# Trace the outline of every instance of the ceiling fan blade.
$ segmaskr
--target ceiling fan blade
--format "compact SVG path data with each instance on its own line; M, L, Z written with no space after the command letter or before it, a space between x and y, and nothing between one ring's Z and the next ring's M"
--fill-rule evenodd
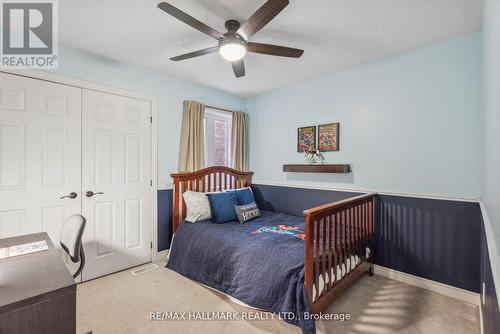
M262 29L266 25L275 17L289 4L289 0L269 0L261 7L242 25L238 31L238 34L242 35L246 39L247 39Z
M158 4L158 8L173 16L183 22L197 30L207 35L216 39L219 39L224 37L222 34L193 17L166 2L162 2Z
M175 61L179 61L188 59L213 53L217 52L219 48L216 46L214 47L212 47L204 49L199 50L185 54L170 58L170 60Z
M268 44L259 43L255 43L249 42L246 49L250 52L276 56L296 58L300 58L304 52L304 50L286 47Z
M245 68L243 59L240 60L235 62L232 62L232 65L235 76L238 78L245 76Z

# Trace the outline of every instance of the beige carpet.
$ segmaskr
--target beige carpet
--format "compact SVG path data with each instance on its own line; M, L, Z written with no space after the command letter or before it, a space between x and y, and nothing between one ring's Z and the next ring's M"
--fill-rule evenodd
M237 305L222 295L193 282L176 273L165 268L160 264L159 268L141 275L133 276L129 270L80 284L77 291L77 333L85 333L91 330L95 333L224 333L302 333L299 329L280 320L236 320L220 321L184 320L150 321L150 312L240 312L239 316L251 310ZM379 276L370 277L366 275L352 286L328 309L326 313L351 313L351 321L316 321L317 333L401 333L476 334L480 333L478 310L476 306Z

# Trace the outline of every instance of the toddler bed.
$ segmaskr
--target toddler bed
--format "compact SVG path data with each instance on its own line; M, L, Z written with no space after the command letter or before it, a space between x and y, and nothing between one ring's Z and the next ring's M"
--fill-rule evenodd
M173 230L175 234L167 267L187 277L231 296L253 307L278 313L285 321L300 326L304 333L315 333L315 328L312 313L322 312L354 281L365 272L373 273L372 253L373 231L373 204L374 194L367 194L305 210L304 217L299 217L261 210L261 217L240 225L238 221L218 224L207 221L195 223L183 223L186 216L186 206L182 196L185 191L209 192L251 187L252 172L241 172L226 167L214 166L194 172L173 174Z

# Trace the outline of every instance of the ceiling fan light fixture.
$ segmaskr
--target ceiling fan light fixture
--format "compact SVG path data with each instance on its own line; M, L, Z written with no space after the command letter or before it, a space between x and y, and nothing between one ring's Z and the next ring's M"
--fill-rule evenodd
M236 79L245 76L245 65L243 59L247 52L283 57L296 58L300 58L304 52L304 50L269 44L250 42L247 40L253 36L264 27L279 14L289 4L289 0L267 0L260 8L249 17L247 21L242 24L237 20L231 19L227 20L224 25L228 32L223 34L179 9L166 2L162 2L158 4L158 8L193 28L218 41L218 45L187 53L174 57L170 58L171 61L180 61L219 52L222 58L231 63Z
M219 52L223 58L231 62L239 61L239 60L243 59L247 52L246 44L242 41L236 38L232 38L225 40L221 41L219 45Z

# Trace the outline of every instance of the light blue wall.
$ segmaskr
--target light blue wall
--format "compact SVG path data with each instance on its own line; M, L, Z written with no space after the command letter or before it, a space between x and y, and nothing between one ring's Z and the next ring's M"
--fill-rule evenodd
M248 99L247 108L250 113L250 170L255 171L255 181L265 183L271 182L351 189L362 189L395 192L479 198L481 192L480 133L481 85L481 33L473 33L425 48L342 72L326 76ZM318 174L282 173L282 163L303 163L303 155L296 152L296 127L340 121L340 151L325 153L326 163L351 163L353 174Z
M75 49L64 46L60 47L59 68L56 73L72 77L122 88L157 96L158 102L158 182L160 188L171 182L169 174L177 169L180 128L182 116L182 101L188 99L196 100L209 105L238 110L245 109L245 99L214 89L199 85L142 67L120 63Z
M137 66L124 64L64 46L60 49L60 74L158 96L158 163L159 185L164 186L170 182L169 173L177 168L178 145L183 99L193 99L211 105L240 110L247 108L250 114L250 169L255 171L255 181L321 186L334 188L379 190L383 191L466 197L480 197L480 191L480 103L481 33L475 33L422 49L250 98L246 99ZM281 171L283 163L303 162L303 155L296 152L296 127L324 123L341 121L341 151L324 154L328 163L351 163L354 173L346 175L285 174Z
M500 144L499 135L500 133L500 0L486 0L485 7L483 28L484 66L484 112L483 131L484 135L483 140L483 189L482 200L485 205L491 224L496 242L497 247L500 247ZM500 273L500 268L493 268Z

